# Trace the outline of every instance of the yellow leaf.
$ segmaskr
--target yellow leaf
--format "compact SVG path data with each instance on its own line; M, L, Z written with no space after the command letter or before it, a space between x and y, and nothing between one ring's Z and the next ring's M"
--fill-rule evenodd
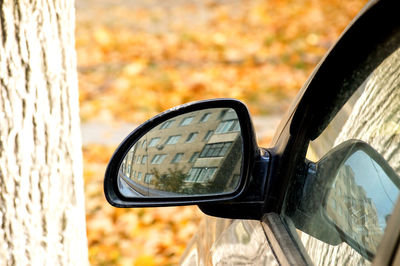
M134 266L151 266L155 265L155 261L153 257L149 255L142 255L135 259Z
M99 44L103 46L107 46L111 44L111 41L112 37L107 29L103 27L97 27L94 32L94 38Z

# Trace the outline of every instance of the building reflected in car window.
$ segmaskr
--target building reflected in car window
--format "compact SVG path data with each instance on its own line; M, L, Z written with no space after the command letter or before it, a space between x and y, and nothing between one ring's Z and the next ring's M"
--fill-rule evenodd
M362 140L370 145L383 156L398 175L400 174L400 118L399 114L400 98L400 50L397 50L378 67L359 88L330 123L323 133L315 140L310 143L307 153L307 158L312 161L317 161L334 147L350 139ZM364 238L358 240L364 242L365 248L375 253L384 232L387 221L398 198L398 193L386 189L381 192L393 201L390 208L386 210L387 206L377 205L377 200L373 198L366 192L367 184L363 187L356 183L353 168L344 165L339 175L343 177L338 179L327 203L329 214L335 216L342 230L349 233L350 237L358 238L361 231ZM333 262L337 265L352 264L362 265L371 263L345 243L335 246L328 245L301 231L297 231L305 248L313 261L317 265L325 265ZM367 173L379 184L381 177L378 170Z

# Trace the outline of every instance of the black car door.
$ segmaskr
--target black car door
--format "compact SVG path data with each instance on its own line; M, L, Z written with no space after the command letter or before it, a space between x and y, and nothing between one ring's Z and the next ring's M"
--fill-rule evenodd
M140 207L196 204L205 214L237 220L208 220L188 251L182 264L246 264L321 265L368 264L374 261L378 265L389 264L397 260L394 256L399 237L399 209L398 196L400 188L400 22L398 18L399 2L385 1L371 1L322 61L303 88L277 131L270 148L264 149L257 147L250 117L246 107L236 100L224 99L199 102L174 108L153 118L134 131L123 141L109 163L104 184L106 197L111 204L118 207ZM169 164L178 162L185 157L185 169L170 169ZM204 135L196 144L192 140L200 135ZM205 124L203 117L213 117ZM207 137L212 130L214 137Z
M400 206L398 200L400 165L400 32L396 11L398 4L388 1L374 1L369 5L333 48L300 93L297 101L276 134L271 152L272 165L266 210L261 223L245 220L236 220L219 234L211 246L209 256L202 256L215 264L229 261L229 257L244 263L262 263L338 265L370 264L373 260L377 266L394 263L399 233ZM334 175L332 182L314 181L316 168L326 160L337 160L341 150L347 152L346 160L326 169L321 179ZM246 242L240 236L237 228L242 228L253 242L253 251L242 255ZM264 229L265 241L258 237L260 228ZM327 219L321 220L321 212L327 213ZM258 251L256 243L264 248L264 253ZM193 247L188 249L188 255L193 254ZM320 185L316 192L315 183ZM272 251L273 257L266 251Z
M395 219L392 215L398 200L400 165L399 105L400 101L400 36L399 23L395 16L396 3L388 1L381 1L372 3L347 31L327 56L307 85L292 117L287 123L288 137L287 145L281 155L284 159L279 163L293 165L281 171L288 185L281 188L286 192L277 194L278 201L283 203L282 208L277 210L298 246L300 254L307 254L313 263L318 265L369 264L385 250L394 248L380 244L386 233L396 240L398 236L387 230L391 224L396 228ZM391 261L391 254L385 254L386 264ZM282 135L274 142L278 147ZM281 134L285 136L285 128Z

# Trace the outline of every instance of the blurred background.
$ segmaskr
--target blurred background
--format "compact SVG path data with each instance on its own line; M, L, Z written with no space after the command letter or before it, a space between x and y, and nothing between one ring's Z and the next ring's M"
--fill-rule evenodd
M160 112L177 105L196 100L223 97L240 99L247 105L254 118L259 145L267 148L278 122L311 72L348 24L368 1L364 0L203 0L76 0L77 21L76 26L76 44L78 60L81 118L83 136L84 168L87 227L90 261L92 265L175 265L201 222L202 214L196 206L163 208L131 209L117 209L109 206L104 197L102 183L106 165L112 153L120 141L139 124Z

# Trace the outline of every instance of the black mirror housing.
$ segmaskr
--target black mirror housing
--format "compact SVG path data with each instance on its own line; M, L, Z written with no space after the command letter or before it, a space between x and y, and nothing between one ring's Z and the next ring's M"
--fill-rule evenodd
M254 130L247 107L240 101L232 99L216 99L190 103L175 107L160 114L147 121L141 125L126 137L116 150L109 163L106 170L104 182L104 190L107 201L112 205L116 207L148 207L167 206L190 205L214 203L220 203L232 201L240 197L249 185L251 174L254 167L255 161L259 156L259 150L257 146L255 134ZM205 110L212 108L229 108L235 110L240 128L242 145L241 154L241 171L236 185L227 191L213 191L213 193L204 194L194 193L193 195L189 194L185 194L169 193L160 198L155 194L140 195L140 197L130 197L123 193L119 188L120 184L119 177L121 174L121 166L128 153L140 139L157 126L160 129L167 120L171 121L175 118L193 112ZM158 145L157 149L162 150L165 145ZM152 162L154 163L154 156Z

